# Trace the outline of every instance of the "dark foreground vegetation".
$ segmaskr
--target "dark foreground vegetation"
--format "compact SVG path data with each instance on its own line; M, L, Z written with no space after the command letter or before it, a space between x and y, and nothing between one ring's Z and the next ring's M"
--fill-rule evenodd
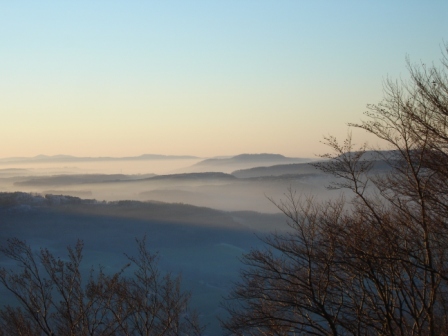
M366 147L355 149L349 137L342 145L331 137L326 139L334 154L324 155L332 161L326 164L318 164L319 168L340 178L330 187L351 190L354 196L320 203L292 192L278 206L288 218L293 231L285 234L273 234L264 240L268 248L254 250L244 257L245 268L241 274L241 279L226 302L231 317L222 324L231 334L242 335L448 335L448 95L448 45L440 66L414 66L408 62L410 81L404 82L386 81L384 100L377 105L368 106L365 123L352 125L375 135L389 144L390 151L381 157L390 167L390 173L380 176L369 174L372 165L364 159Z
M263 238L264 246L254 248L243 256L244 267L240 274L240 279L222 302L226 312L221 315L223 330L232 335L448 335L448 45L439 66L414 66L408 61L410 80L405 82L386 81L385 98L380 104L369 106L365 121L351 126L363 129L389 144L388 152L379 152L374 160L365 145L355 149L350 137L342 144L332 137L325 139L333 152L323 156L331 160L314 166L338 178L329 188L349 191L330 201L320 202L291 191L276 205L288 219L290 230L278 231ZM102 270L92 272L83 287L78 269L82 248L81 244L69 249L69 259L57 259L51 251L44 249L36 255L22 241L14 239L2 247L3 255L22 265L21 271L0 270L0 281L18 300L19 306L7 306L0 311L0 325L4 334L41 335L193 335L202 333L202 327L188 310L189 294L182 291L178 276L160 274L156 267L154 256L146 250L144 241L138 241L138 255L129 259L134 275L128 278L121 272L109 274ZM118 204L116 215L127 211L139 218L137 202ZM99 208L99 204L81 204L92 216ZM374 165L379 159L388 166L379 174ZM243 233L232 218L233 232ZM223 216L210 210L209 215Z
M0 335L178 335L201 335L202 329L195 313L188 310L190 295L180 289L180 277L169 274L162 275L158 270L156 256L149 253L143 240L137 240L138 250L138 257L128 256L129 263L118 272L111 275L106 274L101 268L97 271L91 270L87 281L83 280L80 268L83 246L82 242L78 242L75 247L68 247L68 260L55 257L48 249L43 249L36 255L22 240L10 239L7 245L0 249L5 256L17 262L20 268L19 272L9 271L5 269L0 270L0 282L20 301L20 307L8 306L0 312ZM124 270L130 266L134 269L132 276L124 276Z
M134 238L146 236L146 245L151 254L158 256L157 268L161 275L172 273L173 277L182 276L181 291L191 293L190 307L198 312L200 324L207 327L203 335L218 335L222 334L217 317L226 314L219 304L223 296L230 292L232 283L237 280L239 266L239 258L251 248L262 245L254 233L262 234L275 228L284 229L284 218L279 214L274 215L251 212L226 212L183 204L172 204L153 202L123 201L115 202L101 202L64 196L50 195L43 196L24 193L0 193L0 246L7 247L7 239L17 237L29 244L39 264L40 247L45 247L56 257L67 260L67 246L75 246L78 238L83 241L83 258L80 265L80 271L84 285L86 285L92 268L99 272L101 268L106 275L111 276L121 270L129 261L126 256L138 256L138 250ZM0 309L9 305L16 307L20 305L16 298L0 284ZM0 266L7 270L20 271L15 262L0 252ZM131 277L135 268L127 267L121 276ZM48 278L44 271L40 276Z

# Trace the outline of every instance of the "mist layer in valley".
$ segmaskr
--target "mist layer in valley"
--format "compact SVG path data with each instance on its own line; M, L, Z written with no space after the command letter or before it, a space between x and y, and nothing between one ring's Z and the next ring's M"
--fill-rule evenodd
M190 157L155 157L145 156L137 158L78 158L62 156L54 157L40 157L28 159L21 158L0 160L0 188L4 191L19 191L43 194L58 194L109 201L127 200L154 201L182 203L209 207L222 210L248 210L266 212L278 212L278 210L267 198L279 199L289 187L301 193L317 195L324 198L328 192L325 187L328 183L328 176L307 163L313 160L301 158L290 158L273 154L245 154L229 158L202 159Z
M151 251L159 253L161 270L182 274L184 288L192 291L192 304L198 310L202 323L208 325L207 334L214 335L221 334L217 317L224 317L220 303L238 278L241 256L249 250L264 245L260 238L272 231L290 230L286 220L272 201L279 202L290 189L301 195L327 200L340 196L341 190L328 190L327 185L338 180L302 159L291 159L276 155L263 154L206 160L187 158L92 160L71 158L68 162L59 157L55 160L47 157L31 160L0 161L0 241L1 245L9 238L16 237L26 240L36 252L42 247L47 248L57 256L65 257L67 245L74 245L79 238L84 241L84 272L101 264L106 272L115 273L127 262L124 253L135 254L135 238L147 237L147 243ZM382 161L373 161L373 174L387 173L387 167ZM7 304L13 298L2 287L0 295ZM0 263L2 267L15 267L12 263L1 256ZM120 167L134 167L122 174Z

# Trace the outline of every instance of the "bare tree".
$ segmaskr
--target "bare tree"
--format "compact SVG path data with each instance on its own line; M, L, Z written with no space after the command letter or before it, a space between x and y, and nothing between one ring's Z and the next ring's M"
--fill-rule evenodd
M74 248L68 246L68 260L63 260L54 256L48 249L43 249L36 255L26 243L18 239L10 239L7 245L0 248L1 252L10 259L15 261L20 271L0 269L0 283L10 291L17 300L17 306L8 306L0 311L0 335L161 335L200 335L203 329L198 322L196 314L188 310L190 294L181 290L180 285L181 279L171 274L162 275L157 268L157 256L149 253L145 245L145 239L137 241L138 257L128 256L130 263L113 275L106 275L101 268L98 272L91 270L90 275L82 275L80 269L82 258L83 243L79 241ZM125 276L125 270L133 268L134 272L132 276Z
M385 81L385 98L380 104L368 106L367 121L352 125L375 135L389 144L388 152L377 151L374 159L365 145L355 150L350 137L341 145L334 137L325 138L333 153L324 155L329 161L317 164L318 168L338 178L330 188L351 190L347 197L322 204L309 198L301 198L290 191L285 201L278 203L278 207L287 217L292 230L286 234L275 233L264 239L267 245L266 250L255 250L244 256L243 262L248 266L242 271L241 279L225 304L231 317L222 324L230 333L238 335L284 335L301 334L326 335L444 335L448 328L448 127L448 44L444 51L441 67L409 64L410 80L401 82ZM374 168L377 160L388 163L388 173L374 174Z

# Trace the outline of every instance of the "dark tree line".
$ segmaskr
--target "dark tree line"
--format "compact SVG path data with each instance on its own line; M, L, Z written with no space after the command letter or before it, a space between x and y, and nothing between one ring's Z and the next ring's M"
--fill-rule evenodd
M365 146L355 149L350 137L341 145L333 136L325 139L333 153L324 155L329 161L317 164L318 168L337 177L331 188L350 190L344 197L324 203L289 192L277 206L287 217L291 230L285 234L274 233L263 240L268 244L265 249L253 250L242 258L246 268L242 271L240 280L225 302L230 318L222 322L224 328L233 335L448 335L448 45L446 45L439 65L412 65L408 59L409 81L385 81L384 101L376 105L370 105L364 122L352 125L374 135L388 143L389 151L377 152L377 158L388 164L388 174L373 174L374 163Z
M96 272L92 270L89 275L82 274L80 268L83 246L82 242L78 242L75 247L68 247L68 260L63 260L56 257L47 249L41 249L39 253L35 254L26 243L18 239L11 239L0 250L5 256L16 262L20 271L0 268L0 283L8 289L18 301L18 306L7 306L0 310L0 335L22 335L26 336L47 335L155 335L159 336L190 335L201 335L202 329L194 312L188 310L190 294L180 289L181 278L168 273L162 276L157 267L157 256L148 252L145 245L145 240L137 240L138 256L129 256L129 264L113 275L108 275L101 269ZM126 268L134 270L132 276L126 276Z

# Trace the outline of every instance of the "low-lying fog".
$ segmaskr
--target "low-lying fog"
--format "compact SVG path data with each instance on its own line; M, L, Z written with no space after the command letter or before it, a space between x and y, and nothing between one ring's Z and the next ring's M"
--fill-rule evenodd
M279 211L267 198L278 200L290 188L304 194L312 194L322 198L331 197L334 193L325 189L329 182L328 176L317 170L307 163L311 159L297 159L268 154L242 155L231 158L205 160L199 159L129 160L111 161L35 162L0 163L0 189L7 192L18 191L46 194L60 194L107 201L130 200L182 203L213 208L227 211L248 210L270 213Z
M238 278L238 272L242 267L240 257L252 249L264 246L260 238L272 231L289 230L286 219L268 198L279 201L290 188L300 194L313 195L321 199L328 199L339 195L340 191L325 188L335 179L300 159L293 159L263 154L259 155L245 155L217 160L185 159L141 160L79 160L71 158L69 163L52 159L8 162L0 160L0 237L0 245L13 236L23 239L37 251L40 247L47 248L58 257L65 257L66 245L73 245L78 238L85 242L83 271L88 271L90 267L102 265L106 271L117 272L126 261L123 252L133 253L135 249L134 238L147 236L148 246L152 252L159 252L161 270L182 274L184 288L192 291L192 305L199 311L201 323L208 326L206 335L221 335L218 319L226 316L220 304ZM5 304L13 301L11 294L0 286L0 296ZM13 263L0 254L0 267L14 267ZM384 170L384 164L375 163L376 173ZM56 195L68 195L76 198Z
M57 162L26 162L0 163L0 177L11 176L15 174L13 170L18 174L30 175L78 174L168 174L177 172L183 168L191 166L203 160L198 158L196 159L183 159L161 160L137 160L103 161Z

